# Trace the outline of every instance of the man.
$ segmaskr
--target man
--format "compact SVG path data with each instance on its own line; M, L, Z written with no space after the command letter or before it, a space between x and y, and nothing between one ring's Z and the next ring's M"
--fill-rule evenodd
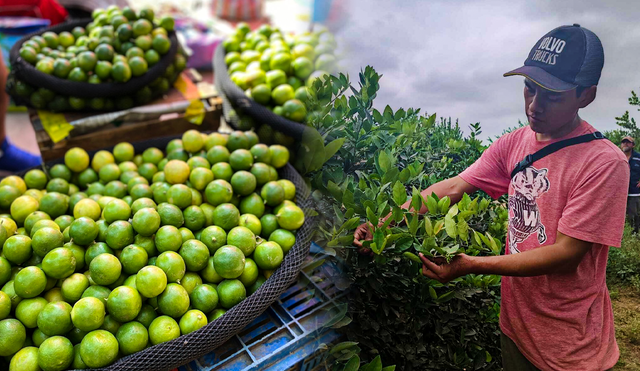
M629 178L629 167L624 156L614 144L605 139L590 141L562 149L534 162L511 179L511 172L522 159L550 144L595 132L594 128L579 117L578 110L587 106L594 100L604 60L604 53L599 38L592 32L576 24L553 29L536 43L522 67L504 75L525 75L524 99L529 125L505 135L491 145L475 163L458 176L437 183L422 191L423 196L434 192L440 197L448 196L457 203L464 193L471 194L480 188L494 198L509 193L509 236L505 255L488 257L458 255L449 264L421 255L423 275L444 283L466 274L502 274L502 297L500 321L504 370L567 370L600 371L612 368L618 360L619 352L615 338L612 308L605 280L608 246L620 246L625 216L623 210L626 199L626 183L619 180ZM360 239L371 239L369 227L363 224L356 231L354 245L362 246Z
M628 219L633 228L634 233L638 233L640 229L640 215L637 214L640 212L640 153L634 151L635 143L634 138L628 136L622 139L621 148L625 155L629 163L630 171L630 178L626 211Z

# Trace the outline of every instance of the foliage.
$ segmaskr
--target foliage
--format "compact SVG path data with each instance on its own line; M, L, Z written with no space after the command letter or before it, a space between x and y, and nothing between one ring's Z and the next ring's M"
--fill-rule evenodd
M309 173L322 218L318 243L339 249L348 265L348 276L352 282L348 309L353 322L343 328L351 341L359 342L364 349L363 358L379 355L404 370L451 369L483 369L499 364L498 323L500 278L496 276L468 275L444 285L421 275L417 252L449 259L462 252L472 255L498 255L502 250L508 214L501 203L493 202L479 194L465 197L456 205L451 205L449 198L422 197L418 191L434 183L456 175L473 163L485 148L477 137L481 133L480 124L471 125L471 135L465 138L457 123L442 119L436 122L436 114L421 115L419 110L393 110L387 106L382 113L372 108L380 77L370 66L360 73L357 89L350 85L348 77L342 75L316 83L318 104L332 102L330 106L309 121L326 140L344 139L335 156L327 161L320 171ZM366 254L351 247L354 229L365 220L375 225L390 212L393 216L381 227L374 227L373 240L366 243L372 254ZM400 207L408 198L416 211L425 203L430 211L424 217ZM344 93L348 90L352 93L348 98Z
M506 134L528 125L528 123L523 122L520 120L518 120L518 124L517 125L513 127L509 127L503 130L501 134L493 138L489 138L488 141L491 143L498 139L502 136Z
M630 116L629 111L627 111L621 116L616 118L616 124L621 128L616 130L606 131L603 133L607 138L617 145L620 145L623 137L628 135L638 139L640 138L640 130L634 118ZM637 111L640 111L640 99L634 91L631 91L631 96L628 100L630 105L639 107Z
M622 246L618 248L613 247L609 249L609 255L607 267L607 282L615 284L623 284L632 286L640 292L640 236L633 234L632 227L627 224L625 227L622 242Z

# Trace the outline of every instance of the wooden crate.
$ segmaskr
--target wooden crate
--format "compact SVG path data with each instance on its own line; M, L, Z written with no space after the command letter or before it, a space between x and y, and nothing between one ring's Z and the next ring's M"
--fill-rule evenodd
M80 147L88 151L111 147L122 141L133 143L150 139L179 135L190 129L194 129L205 132L217 131L220 126L222 111L222 100L214 93L200 94L200 100L204 106L204 116L201 125L193 124L183 111L163 114L159 118L145 119L133 122L125 122L118 125L114 123L106 124L95 130L72 130L65 139L55 143L44 129L38 111L34 109L29 109L30 120L34 128L38 145L44 162L57 159L63 157L67 150L74 147ZM193 101L193 99L188 100L177 89L173 89L163 99L150 103L149 105L186 102ZM91 116L86 114L76 113L63 114L68 122ZM205 80L212 80L212 76L205 76Z

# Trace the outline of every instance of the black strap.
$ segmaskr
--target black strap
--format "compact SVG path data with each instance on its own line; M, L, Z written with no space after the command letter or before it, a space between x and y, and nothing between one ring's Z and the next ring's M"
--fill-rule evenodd
M530 166L535 162L546 156L551 154L563 148L574 145L589 142L593 140L604 139L608 139L601 133L597 131L596 132L564 140L551 144L532 154L527 155L523 160L518 163L511 173L511 178L513 178L516 174Z

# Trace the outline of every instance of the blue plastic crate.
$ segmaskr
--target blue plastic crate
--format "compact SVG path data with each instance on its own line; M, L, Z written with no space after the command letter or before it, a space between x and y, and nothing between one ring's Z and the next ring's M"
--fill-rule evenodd
M243 330L214 351L177 369L179 371L207 371L214 370L247 371L265 370L274 371L288 371L292 370L311 371L321 366L327 353L319 350L321 344L334 344L340 341L341 334L322 327L331 319L338 314L338 307L344 295L339 279L341 271L337 264L327 261L319 266L320 260L327 258L321 247L312 242L311 249L296 283L283 293L277 301Z

